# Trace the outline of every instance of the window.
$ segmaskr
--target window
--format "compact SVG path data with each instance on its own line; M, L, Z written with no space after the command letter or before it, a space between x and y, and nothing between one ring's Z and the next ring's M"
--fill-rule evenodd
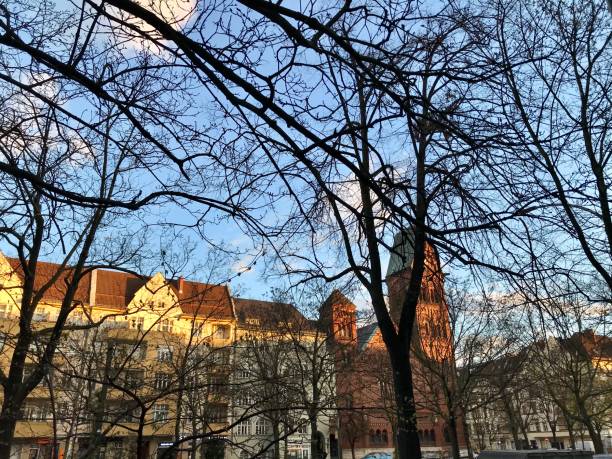
M229 326L225 325L217 325L215 329L214 338L217 339L221 339L226 340L224 339L229 339Z
M33 404L26 403L22 409L21 414L21 418L25 420L32 421L42 421L47 420L50 416L49 410L50 406L46 403L31 403Z
M247 436L251 435L251 425L250 420L244 420L239 423L235 426L236 431L236 435L241 436Z
M165 362L173 360L172 359L172 348L168 346L158 346L157 349L157 360L161 362Z
M228 386L227 381L224 377L211 377L209 381L209 390L210 394L214 394L223 395L227 393Z
M245 391L238 394L235 401L235 405L238 406L250 406L253 404L253 400L251 395L249 392Z
M25 364L23 374L23 381L25 382L32 374L37 368L37 364ZM48 380L46 376L45 375L38 383L39 387L45 385Z
M155 389L159 390L163 390L167 388L169 386L170 380L170 375L166 373L156 373L155 378Z
M168 420L169 407L168 404L155 404L153 407L153 422L164 422Z
M132 318L130 321L130 328L133 329L139 330L143 330L144 326L144 318L142 317L135 317L137 318Z
M291 448L287 450L288 455L288 459L308 459L309 455L309 453L308 449L304 448Z
M0 304L0 318L5 318L10 316L12 311L12 305L8 304Z
M247 324L252 325L260 325L260 320L257 318L247 318L246 321Z
M114 357L116 362L120 366L129 360L133 362L141 360L145 358L146 354L146 343L137 343L126 342L115 344L114 353Z
M126 387L133 389L137 389L143 384L144 380L144 371L136 369L129 369L125 371L125 377L124 379Z
M382 397L386 400L394 400L394 390L392 386L390 385L388 381L380 381L380 389Z
M28 349L28 353L34 355L38 355L40 350L41 352L42 350L42 346L39 348L40 343L34 340L29 345Z
M210 405L209 410L209 414L208 418L211 423L221 423L227 421L227 405Z
M128 407L123 407L123 413L121 418L120 421L127 422L139 422L140 417L142 412L140 407L138 406L131 408L128 404Z
M168 319L164 319L159 322L157 326L158 331L171 333L173 330L173 326L172 322Z
M228 365L230 362L231 353L231 349L227 348L220 348L222 349L217 349L213 350L213 354L212 355L214 363L221 365Z
M255 434L258 435L269 435L270 430L270 426L268 421L267 420L263 418L259 418L256 422L255 429Z
M379 444L377 445L387 444L388 436L387 431L378 429L376 431L372 430L369 431L370 444ZM421 439L423 434L419 430L419 438ZM427 439L424 440L427 441Z
M198 337L202 336L202 333L204 329L204 323L202 322L196 322L193 327L193 337Z
M251 374L249 370L247 369L241 369L240 371L239 369L238 376L239 378L246 379L250 378Z
M308 423L303 420L302 420L298 426L296 432L299 434L307 434L308 432Z

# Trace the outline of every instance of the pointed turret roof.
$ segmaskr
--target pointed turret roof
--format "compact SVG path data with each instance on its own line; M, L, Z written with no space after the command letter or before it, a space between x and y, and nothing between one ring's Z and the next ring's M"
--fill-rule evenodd
M386 277L392 276L410 267L414 256L414 232L410 229L405 229L394 236L393 248L391 251Z

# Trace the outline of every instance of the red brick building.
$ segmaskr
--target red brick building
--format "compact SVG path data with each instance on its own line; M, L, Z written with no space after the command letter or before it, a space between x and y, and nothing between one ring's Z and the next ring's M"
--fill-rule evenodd
M357 328L356 307L352 302L338 291L334 291L321 307L321 319L337 349L337 391L339 402L339 429L340 457L358 459L370 452L379 451L394 452L395 427L394 396L392 374L385 347L380 332L376 323ZM451 436L443 415L445 408L438 385L428 372L430 365L444 364L454 368L451 332L447 308L444 297L444 279L440 269L438 256L433 246L428 245L426 251L426 266L417 313L412 354L420 357L412 359L416 401L418 409L417 419L423 457L451 457ZM387 272L388 302L391 315L396 322L399 318L406 288L410 279L412 254L410 239L398 235ZM464 448L463 422L458 418L457 434L460 448Z

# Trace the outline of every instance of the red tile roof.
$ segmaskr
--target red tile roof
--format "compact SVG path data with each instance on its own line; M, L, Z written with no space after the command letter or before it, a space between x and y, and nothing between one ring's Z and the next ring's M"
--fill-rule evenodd
M174 291L179 299L179 303L184 314L200 317L233 318L233 312L229 291L226 286L208 284L190 281L183 281L183 291L179 292L179 279L169 280L169 285ZM94 275L96 279L95 306L124 311L138 290L151 279L147 276L138 276L133 274L117 271L97 269ZM66 291L66 281L71 277L73 272L72 268L68 267L63 269L57 280L50 285L43 295L44 301L62 301ZM34 288L37 292L46 285L60 268L60 264L45 262L38 262ZM75 299L89 305L92 274L88 273L80 280ZM12 268L23 281L23 269L18 259L6 257Z
M256 319L262 327L267 327L276 328L279 323L292 323L296 326L304 328L312 328L312 324L292 305L287 303L239 298L234 298L234 302L236 309L236 315L239 323L242 325L248 324L248 319Z
M179 283L178 279L170 280L170 284L179 299L181 308L185 314L193 316L232 319L233 313L229 290L226 286L187 281L183 281L183 291L179 292Z
M96 274L97 280L96 284L95 305L112 309L124 311L136 292L145 285L149 278L147 277L141 277L131 274L117 271L103 270L97 270Z
M37 292L44 288L47 288L43 295L43 299L47 301L61 302L65 296L67 288L67 284L71 279L73 275L73 271L71 267L64 267L58 277L52 284L47 287L46 286L61 268L60 264L38 261L34 283L34 290ZM90 274L86 273L80 281L74 299L76 301L80 301L84 303L89 303ZM24 271L19 259L6 257L11 267L21 280L24 280Z

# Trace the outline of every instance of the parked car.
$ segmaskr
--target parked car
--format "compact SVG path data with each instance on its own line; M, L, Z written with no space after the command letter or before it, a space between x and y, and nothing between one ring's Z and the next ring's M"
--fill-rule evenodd
M383 452L372 452L362 457L364 458L361 459L392 459L392 455L391 453Z

